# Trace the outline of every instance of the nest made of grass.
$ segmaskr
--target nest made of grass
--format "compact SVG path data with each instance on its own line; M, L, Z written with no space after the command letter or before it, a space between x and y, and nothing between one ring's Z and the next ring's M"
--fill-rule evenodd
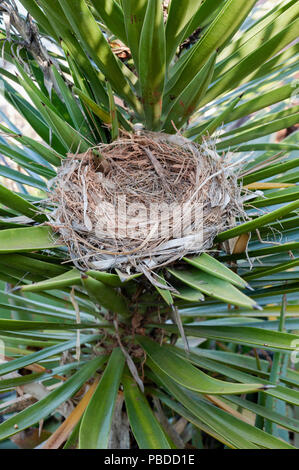
M117 141L92 148L83 154L70 154L63 162L53 183L50 198L56 207L50 216L50 222L59 232L62 240L68 248L73 262L80 269L110 270L115 267L125 272L151 270L159 266L168 264L190 253L199 253L209 250L217 234L232 225L236 215L242 214L240 190L232 163L225 156L220 157L212 145L205 143L197 145L178 135L173 136L157 133L144 132L137 134L123 134Z

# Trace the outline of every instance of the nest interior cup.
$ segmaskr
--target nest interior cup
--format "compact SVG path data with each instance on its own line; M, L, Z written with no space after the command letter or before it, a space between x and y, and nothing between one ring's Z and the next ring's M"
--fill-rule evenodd
M62 240L67 247L74 263L80 269L91 269L106 270L117 268L125 272L151 270L170 263L188 254L204 252L210 248L216 235L231 225L236 216L242 214L242 204L236 176L233 166L224 156L220 157L211 143L195 144L179 135L171 135L147 132L130 135L126 133L110 144L102 144L89 150L83 154L69 154L63 163L52 185L50 198L56 207L49 217L51 223L59 232Z

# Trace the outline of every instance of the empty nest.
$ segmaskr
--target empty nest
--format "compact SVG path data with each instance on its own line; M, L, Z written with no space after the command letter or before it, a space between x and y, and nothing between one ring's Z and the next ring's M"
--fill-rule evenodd
M181 136L144 132L132 135L124 134L117 141L92 148L83 154L68 154L52 184L51 199L56 208L50 215L50 222L60 234L62 241L68 248L72 260L79 269L109 270L116 268L123 272L150 272L156 267L168 264L188 254L206 252L212 245L216 235L233 224L236 216L242 214L242 204L235 172L235 166L224 157L220 157L212 146L204 142L198 146Z

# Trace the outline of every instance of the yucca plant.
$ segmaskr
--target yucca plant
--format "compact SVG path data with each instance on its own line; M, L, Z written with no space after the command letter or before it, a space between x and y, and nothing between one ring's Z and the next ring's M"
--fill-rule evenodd
M168 3L157 0L19 0L26 12L12 1L0 1L2 18L1 37L4 63L0 70L4 97L28 122L40 138L25 136L10 122L1 125L0 151L6 161L0 164L0 280L0 338L5 358L0 366L2 401L0 409L5 418L0 426L0 438L6 447L10 437L22 446L30 445L17 433L30 429L31 447L58 448L138 448L161 449L222 447L239 448L291 448L298 445L299 418L296 408L299 402L296 351L299 342L298 275L298 185L297 133L298 107L295 103L295 79L299 4L295 0L279 2L256 20L255 0L173 0ZM213 137L217 153L235 152L235 159L244 161L238 180L244 191L253 191L244 205L248 220L237 220L235 226L219 234L209 252L187 257L157 271L160 281L175 286L175 291L152 285L145 276L134 273L125 277L118 271L80 270L47 220L53 209L48 185L69 153L84 153L101 143L110 144L123 132L132 133L138 122L147 131L180 135L200 143ZM274 132L288 128L287 136L280 142L273 141ZM7 394L16 389L17 395Z

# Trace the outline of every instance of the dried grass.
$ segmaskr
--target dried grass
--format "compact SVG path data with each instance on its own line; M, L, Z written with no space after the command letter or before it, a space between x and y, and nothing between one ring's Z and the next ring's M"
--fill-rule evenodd
M219 156L211 144L196 145L178 135L174 136L147 132L136 134L123 134L121 138L110 144L102 144L82 154L70 154L64 162L52 184L51 199L56 207L50 218L50 223L58 230L63 241L68 247L73 262L80 269L91 269L106 270L117 268L127 272L133 271L148 272L159 266L168 264L190 253L199 253L209 250L217 234L233 224L236 216L242 214L242 204L235 172L236 165L227 158ZM158 212L164 207L166 212Z

